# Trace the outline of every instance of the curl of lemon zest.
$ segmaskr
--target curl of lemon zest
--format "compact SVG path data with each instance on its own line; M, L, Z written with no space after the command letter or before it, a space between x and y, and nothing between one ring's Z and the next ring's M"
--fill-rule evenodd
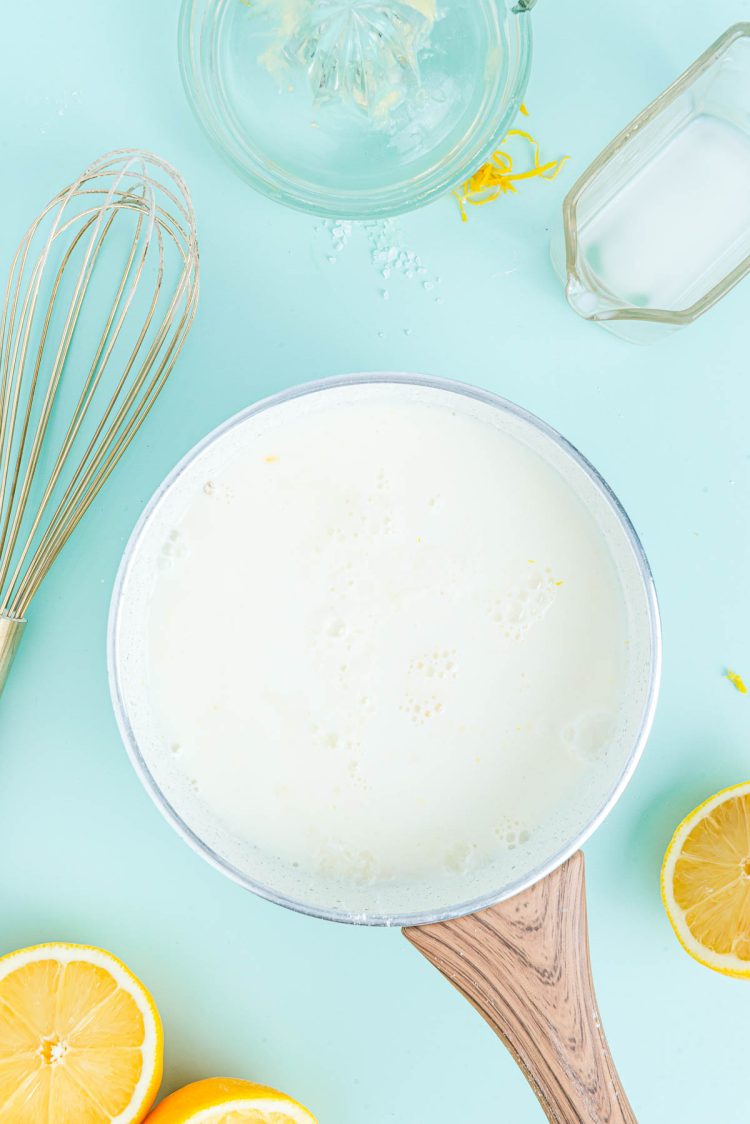
M726 669L725 676L740 693L744 694L748 694L748 689L741 676L730 669Z
M521 103L520 107L520 111L522 115L527 117L529 116L529 112L525 104L526 103Z
M463 223L467 221L466 204L480 206L493 201L502 195L517 192L515 183L534 178L554 180L568 159L567 155L555 160L542 164L540 160L538 142L527 132L517 129L509 130L506 138L518 137L528 142L533 151L533 166L524 172L514 172L513 158L509 153L499 150L467 180L463 184L461 188L453 193L458 202Z

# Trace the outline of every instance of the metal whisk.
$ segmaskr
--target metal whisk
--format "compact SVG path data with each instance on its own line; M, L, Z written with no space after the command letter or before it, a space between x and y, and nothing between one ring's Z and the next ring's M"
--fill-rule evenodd
M189 331L198 299L199 258L191 199L182 179L166 162L146 152L123 150L104 155L48 204L21 241L10 268L0 323L0 693L24 628L27 609L49 570L136 433L168 377Z

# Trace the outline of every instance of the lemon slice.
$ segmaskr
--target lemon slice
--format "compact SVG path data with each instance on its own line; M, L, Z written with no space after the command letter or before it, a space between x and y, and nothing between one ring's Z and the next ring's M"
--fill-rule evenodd
M159 1016L151 996L126 966L105 951L71 944L47 944L21 950L0 958L0 1120L5 1124L133 1124L142 1121L158 1090L162 1072L163 1040Z
M687 952L705 966L727 975L750 978L750 782L723 790L705 802L684 819L675 832L666 854L662 870L662 896L669 919L679 940Z
M267 1087L236 1079L214 1078L193 1083L171 1094L149 1115L146 1124L317 1124L315 1117L302 1106L284 1094Z

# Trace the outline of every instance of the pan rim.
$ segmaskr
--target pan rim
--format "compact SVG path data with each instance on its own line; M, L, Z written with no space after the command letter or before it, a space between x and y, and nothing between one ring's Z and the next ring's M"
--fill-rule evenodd
M375 371L334 376L300 384L266 397L232 415L193 446L170 471L148 501L128 539L113 587L107 630L107 664L110 693L119 733L134 769L147 792L167 822L197 854L231 880L264 899L298 913L323 920L370 927L408 927L438 923L480 911L523 892L555 870L583 846L610 813L628 785L641 758L653 724L658 699L662 665L662 634L658 601L652 572L639 536L619 499L592 463L558 431L533 413L493 392L463 382L416 373ZM506 412L542 433L579 466L602 495L620 524L634 555L643 588L649 624L650 672L646 703L633 747L608 795L594 816L547 860L498 890L440 909L395 914L351 912L319 906L278 892L274 887L249 877L206 843L180 816L153 777L139 748L124 702L118 654L118 636L125 587L141 538L158 505L187 468L210 445L253 416L294 399L340 387L388 383L439 389L464 396Z

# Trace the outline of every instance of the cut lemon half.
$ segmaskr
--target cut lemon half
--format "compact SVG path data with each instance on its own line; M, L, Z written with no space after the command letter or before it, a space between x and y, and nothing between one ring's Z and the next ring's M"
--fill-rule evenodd
M678 827L667 850L662 870L662 896L669 919L679 940L687 952L705 966L727 975L750 978L750 782L723 790L706 801L685 818Z
M7 1124L140 1124L153 1101L161 1081L163 1049L161 1021L151 996L127 967L109 953L90 947L68 944L46 944L14 952L0 959L0 1121Z
M302 1106L284 1094L267 1087L236 1079L212 1078L191 1084L171 1094L149 1115L146 1124L317 1124L316 1118Z

